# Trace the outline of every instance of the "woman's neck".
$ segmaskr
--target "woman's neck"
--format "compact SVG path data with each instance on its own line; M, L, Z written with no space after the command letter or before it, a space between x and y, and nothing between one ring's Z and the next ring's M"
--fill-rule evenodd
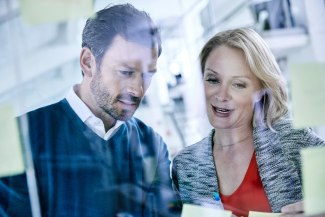
M244 147L253 146L253 131L252 127L248 126L247 127L228 129L215 129L215 132L213 140L214 142L214 148L217 149L241 149Z

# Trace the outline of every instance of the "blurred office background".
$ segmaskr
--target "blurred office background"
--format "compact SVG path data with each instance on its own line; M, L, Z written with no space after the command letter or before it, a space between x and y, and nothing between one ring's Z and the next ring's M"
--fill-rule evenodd
M277 59L290 88L290 73L287 65L297 62L325 62L325 0L170 0L93 0L93 10L96 11L110 4L131 3L136 7L149 12L159 27L162 35L163 47L163 52L158 61L158 72L153 81L141 106L136 115L154 128L162 135L168 145L171 157L184 147L200 140L209 133L210 127L205 114L205 106L198 57L199 52L205 41L219 31L235 27L250 26L257 30L269 44ZM79 56L81 44L81 33L85 23L85 18L73 19L57 22L50 22L38 24L31 24L22 19L22 5L20 0L0 0L0 40L1 44L0 55L0 104L13 104L17 116L21 114L41 106L53 103L63 98L72 85L81 81L81 73L79 65ZM314 128L321 137L325 139L325 129L322 125Z

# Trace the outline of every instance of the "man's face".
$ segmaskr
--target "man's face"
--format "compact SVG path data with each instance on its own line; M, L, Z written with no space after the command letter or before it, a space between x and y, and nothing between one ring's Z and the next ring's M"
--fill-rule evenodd
M106 52L103 57L100 69L97 68L90 83L91 92L96 109L109 115L117 120L126 120L132 117L139 105L145 93L149 86L152 76L156 73L157 55L157 51L150 48L134 42L127 41L120 36L116 36L111 45Z

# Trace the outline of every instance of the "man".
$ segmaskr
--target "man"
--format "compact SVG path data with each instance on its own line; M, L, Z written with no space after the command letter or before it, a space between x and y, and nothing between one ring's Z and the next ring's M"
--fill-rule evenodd
M38 187L42 216L172 216L168 204L173 198L169 173L169 161L166 146L161 137L141 121L132 117L139 105L156 71L157 59L161 52L161 46L160 37L150 17L144 11L139 11L129 4L112 6L97 12L96 16L87 20L82 36L82 48L80 56L80 64L83 76L82 82L72 88L66 98L57 103L38 109L27 114L31 145ZM20 175L4 179L0 187L0 208L10 216L30 216L30 204L28 198L26 176Z

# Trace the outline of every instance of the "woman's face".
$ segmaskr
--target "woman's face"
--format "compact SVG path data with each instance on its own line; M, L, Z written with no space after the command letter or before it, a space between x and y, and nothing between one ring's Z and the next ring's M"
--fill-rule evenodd
M209 121L214 128L219 129L231 129L236 128L251 127L253 115L254 101L256 101L257 93L261 89L261 85L258 79L251 71L246 61L243 51L237 49L224 46L219 46L213 50L209 55L206 62L204 72L204 86L206 98L206 104Z

